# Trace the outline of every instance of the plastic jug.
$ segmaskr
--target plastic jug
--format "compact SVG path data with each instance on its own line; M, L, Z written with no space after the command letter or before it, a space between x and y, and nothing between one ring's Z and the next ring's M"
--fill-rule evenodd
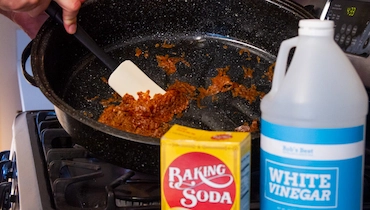
M362 189L363 181L366 115L368 111L368 98L365 88L356 71L345 54L333 40L334 30L334 22L327 20L322 21L316 20L300 20L299 25L298 36L282 42L277 58L271 91L261 100L261 187L261 210L283 210L316 209L355 210L362 209ZM295 51L288 69L287 64L290 50L295 47Z

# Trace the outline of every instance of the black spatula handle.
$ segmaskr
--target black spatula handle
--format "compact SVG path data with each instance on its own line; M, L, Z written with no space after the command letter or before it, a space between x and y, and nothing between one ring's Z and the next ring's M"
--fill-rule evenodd
M75 34L73 35L87 48L101 61L112 71L116 69L119 65L119 63L112 59L106 52L101 49L91 37L91 36L87 34L85 30L79 25L77 25L77 29ZM60 6L54 1L51 1L51 2L47 9L46 8L46 13L52 18L58 22L58 23L63 24L62 14L62 10Z

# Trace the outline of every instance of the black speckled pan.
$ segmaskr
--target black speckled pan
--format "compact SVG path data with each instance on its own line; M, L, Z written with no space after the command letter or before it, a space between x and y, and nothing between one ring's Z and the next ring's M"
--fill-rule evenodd
M187 82L197 87L208 87L211 83L211 78L217 76L217 68L231 67L228 73L233 81L249 87L254 83L259 91L268 92L270 88L270 82L265 74L270 66L274 63L280 43L284 40L297 35L298 21L302 18L314 18L302 8L288 1L240 0L219 1L207 0L197 1L191 0L153 1L98 0L86 2L79 14L79 22L84 28L107 53L119 61L130 59L151 78L164 89L176 80ZM94 154L110 162L135 170L157 175L159 174L159 139L141 136L114 129L96 121L103 109L100 100L111 97L113 91L104 80L112 73L72 36L65 33L62 26L49 19L43 26L34 40L30 51L33 77L31 82L37 85L47 98L54 104L57 115L62 125L74 139L76 143L84 146ZM250 122L260 116L259 99L251 103L239 97L232 97L230 92L217 94L217 100L205 99L201 102L205 107L200 110L194 101L181 118L177 118L172 122L192 127L210 130L232 130L246 122ZM175 74L167 75L158 65L155 55L183 56L190 66L179 63ZM244 78L243 67L254 69L253 78ZM135 56L136 49L142 50L146 55ZM165 42L174 46L170 48L160 47ZM258 142L254 142L256 150L253 154L258 154ZM239 52L249 49L250 54Z

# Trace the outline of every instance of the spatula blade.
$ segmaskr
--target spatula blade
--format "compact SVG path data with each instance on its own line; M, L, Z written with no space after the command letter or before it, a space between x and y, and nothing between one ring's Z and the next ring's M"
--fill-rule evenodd
M148 89L150 92L150 96L152 97L156 94L163 94L166 92L152 80L139 68L130 60L126 60L119 65L113 72L108 79L108 83L120 96L124 96L126 93L132 95L136 100L138 97L137 92L146 92Z

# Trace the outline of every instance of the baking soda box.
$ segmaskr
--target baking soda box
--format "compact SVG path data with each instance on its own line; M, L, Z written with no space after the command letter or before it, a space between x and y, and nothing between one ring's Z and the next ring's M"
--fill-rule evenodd
M200 130L178 125L174 125L161 139L161 204L162 210L235 210L249 210L250 198L250 163L251 141L250 133L242 132L210 131Z

